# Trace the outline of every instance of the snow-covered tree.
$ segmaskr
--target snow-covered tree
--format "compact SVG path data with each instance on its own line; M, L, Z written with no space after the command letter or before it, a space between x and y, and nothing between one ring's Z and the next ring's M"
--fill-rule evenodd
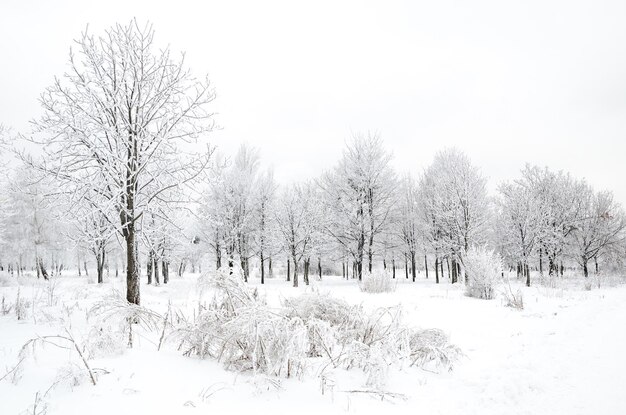
M393 204L393 193L395 189L395 175L390 165L391 155L383 149L381 138L377 135L355 135L344 150L343 156L336 167L322 176L318 183L322 193L322 199L326 205L328 216L326 231L349 253L355 263L357 276L361 279L364 257L367 253L368 269L372 269L376 238L390 224L390 214Z
M463 262L463 257L470 247L483 242L489 217L489 206L486 189L486 180L482 175L478 167L474 166L465 154L455 149L448 149L436 154L434 161L425 171L420 181L420 206L424 228L428 239L436 252L436 261L440 253L444 256L449 256L451 261L452 283L456 282L458 275L458 261Z
M290 188L284 189L276 208L275 215L275 220L279 231L282 236L283 245L292 262L293 270L293 286L298 287L298 272L300 261L311 256L313 240L318 223L318 216L316 212L316 201L313 196L314 192L314 186L310 183L292 185ZM305 283L309 284L306 278Z
M256 211L257 225L256 249L258 253L260 264L261 284L265 283L265 266L266 260L268 260L269 272L272 273L272 254L276 247L276 237L274 233L275 228L273 212L275 201L276 186L274 179L273 173L271 170L259 175L256 188L255 207Z
M418 207L418 193L416 185L413 179L408 175L403 178L399 189L397 203L397 225L400 242L404 252L408 255L411 265L412 278L415 282L416 274L416 256L419 245L422 239L420 225Z
M59 180L66 192L93 199L91 204L111 203L117 214L116 228L124 238L126 247L127 301L136 304L140 303L139 275L137 259L137 223L156 201L165 202L170 199L169 191L196 180L208 165L211 149L197 151L197 140L212 130L213 122L208 105L214 98L214 91L208 80L198 80L186 69L183 58L176 58L167 47L159 50L154 43L154 31L151 25L141 26L135 19L126 25L118 24L107 30L102 37L85 32L76 42L79 53L70 52L69 71L44 92L40 100L46 114L36 123L38 133L33 140L42 143L43 157L33 163Z
M572 253L577 262L581 266L584 276L588 277L588 263L593 258L596 264L599 257L608 252L608 250L624 241L626 237L626 218L620 205L614 201L613 194L607 191L595 192L588 185L578 196L582 202L581 218L576 223L570 239Z
M536 250L542 233L542 226L546 221L544 216L546 212L542 207L528 183L524 181L516 181L511 183L504 183L498 188L499 196L497 200L498 222L498 237L502 242L502 249L510 254L514 261L521 265L521 272L525 276L527 287L531 284L529 264L529 260Z

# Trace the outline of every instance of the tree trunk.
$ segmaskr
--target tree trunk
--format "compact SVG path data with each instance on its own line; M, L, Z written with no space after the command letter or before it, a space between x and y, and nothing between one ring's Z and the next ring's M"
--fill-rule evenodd
M458 282L458 270L457 261L455 257L452 257L451 262L452 263L448 262L449 271L449 275L451 279L452 284L454 284Z
M99 284L103 283L103 271L105 260L105 254L106 256L105 247L103 246L99 246L95 249L97 249L96 257L97 271L97 281Z
M134 224L130 223L127 228L125 237L126 241L126 250L127 256L126 260L127 266L127 290L126 297L128 302L133 304L140 305L140 294L139 275L137 267L137 261Z
M43 280L48 280L49 278L47 271L43 262L43 260L40 256L38 262L38 268L41 274L41 276L45 279Z
M396 277L396 272L395 257L392 257L392 278L395 279Z
M148 259L146 265L147 277L147 281L148 285L152 284L153 269L154 255L153 251L151 249L149 252Z
M408 279L409 277L409 275L408 260L406 252L404 255L405 259L405 278Z
M216 270L220 268L221 268L222 264L221 263L221 247L218 241L218 237L216 236L215 250L216 258Z
M428 265L427 256L425 253L424 257L425 273L425 277L427 280L429 276Z
M596 256L594 256L595 269L595 273L596 275L599 274L599 270L597 258L597 254Z
M320 282L322 279L322 270L321 261L321 257L318 257L318 271Z
M342 261L342 279L344 278L348 279L346 277L346 266L343 260Z
M261 284L264 284L265 280L265 274L264 257L263 252L261 249L260 256L260 262L261 280Z
M439 284L440 280L439 275L439 258L436 253L435 260L435 270L436 284Z
M155 285L160 285L159 266L159 262L157 257L155 254L154 259L153 265L154 279Z
M298 273L297 275L298 269L298 265L297 263L295 254L293 254L293 287L298 287Z
M268 277L271 278L273 277L272 261L272 257L270 256L268 260Z
M412 279L413 282L415 282L416 278L416 267L415 252L412 251L410 254L411 258Z
M163 283L166 284L169 282L169 264L167 261L163 260L162 263L162 269L163 279Z
M86 276L89 276L87 265L87 261L84 261L83 263L84 267L84 271Z

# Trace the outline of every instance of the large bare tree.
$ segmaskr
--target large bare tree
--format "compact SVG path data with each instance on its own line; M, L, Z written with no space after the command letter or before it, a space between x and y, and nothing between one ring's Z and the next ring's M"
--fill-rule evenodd
M90 198L90 205L111 204L116 217L107 217L125 239L127 264L127 301L140 304L136 226L137 222L153 203L167 203L179 188L197 178L204 170L212 153L208 145L199 152L197 141L213 129L213 117L207 106L216 96L208 79L195 79L184 64L184 55L175 58L168 48L158 49L154 42L154 31L151 25L141 26L134 20L126 25L118 24L105 31L101 37L84 32L76 42L76 51L70 50L69 70L42 94L41 102L46 114L35 123L37 130L33 139L43 144L43 156L39 166L63 182L66 191L73 193L76 200Z

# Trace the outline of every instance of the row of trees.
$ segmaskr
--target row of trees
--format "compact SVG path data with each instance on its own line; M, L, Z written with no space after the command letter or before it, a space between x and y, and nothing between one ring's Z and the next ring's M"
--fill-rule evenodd
M522 170L520 178L500 185L496 197L488 197L485 178L462 151L451 149L438 153L433 162L417 179L407 175L399 178L391 167L392 158L377 135L357 135L348 142L341 159L334 168L314 180L283 187L274 184L271 172L260 171L258 152L243 146L229 166L218 169L202 203L198 224L215 257L216 267L221 267L223 255L231 268L239 261L245 279L249 279L249 266L251 258L257 258L262 283L267 272L272 273L272 258L287 261L288 277L298 286L298 273L302 269L307 282L311 262L317 266L320 278L323 260L334 271L360 279L378 263L395 275L398 265L403 262L406 277L424 270L426 278L433 273L437 284L443 275L445 263L452 284L465 274L464 259L471 246L492 245L530 286L530 269L551 275L562 274L565 264L578 265L586 277L589 273L589 261L609 263L625 254L626 216L609 191L596 192L586 183L567 174L529 166Z
M530 270L535 264L552 275L563 270L563 262L575 260L588 275L588 265L624 252L624 213L609 192L595 192L584 181L536 167L526 167L518 180L501 185L495 198L488 197L484 175L465 155L454 148L440 152L419 177L398 176L392 166L393 159L377 134L356 135L348 142L337 165L317 178L288 186L277 186L270 170L262 169L258 150L245 146L231 159L218 158L204 141L214 126L210 105L216 95L208 79L196 79L186 67L183 57L155 47L153 28L133 21L126 25L116 25L99 37L83 32L70 56L69 71L42 93L43 116L33 122L33 134L13 139L13 154L17 155L2 194L0 213L2 256L0 266L19 272L29 267L45 278L67 266L69 250L79 265L88 255L94 258L99 282L112 263L125 266L128 302L140 304L140 258L145 258L148 282L166 282L173 263L181 275L187 263L200 267L202 257L209 255L218 267L240 267L245 281L257 265L263 283L277 261L287 266L287 277L297 287L300 273L307 284L312 265L321 279L323 267L359 279L379 264L394 274L401 263L414 281L421 268L439 282L446 268L453 284L464 274L463 260L471 246L493 244L530 284Z

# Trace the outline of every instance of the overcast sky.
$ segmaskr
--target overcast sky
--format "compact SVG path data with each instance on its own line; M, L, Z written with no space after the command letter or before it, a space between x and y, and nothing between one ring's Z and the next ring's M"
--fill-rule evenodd
M550 1L340 1L133 1L61 1L1 0L0 11L0 122L26 132L29 120L39 115L38 95L66 69L69 47L89 23L92 33L133 18L154 23L158 42L187 53L187 62L196 75L208 73L218 93L214 106L224 130L214 133L210 140L226 153L233 153L243 141L260 148L264 163L273 165L279 182L312 178L337 161L345 140L358 131L378 131L393 154L398 171L419 174L439 149L454 146L464 150L489 178L491 188L503 180L514 178L526 162L563 170L586 179L597 188L613 189L621 203L626 203L626 0Z

